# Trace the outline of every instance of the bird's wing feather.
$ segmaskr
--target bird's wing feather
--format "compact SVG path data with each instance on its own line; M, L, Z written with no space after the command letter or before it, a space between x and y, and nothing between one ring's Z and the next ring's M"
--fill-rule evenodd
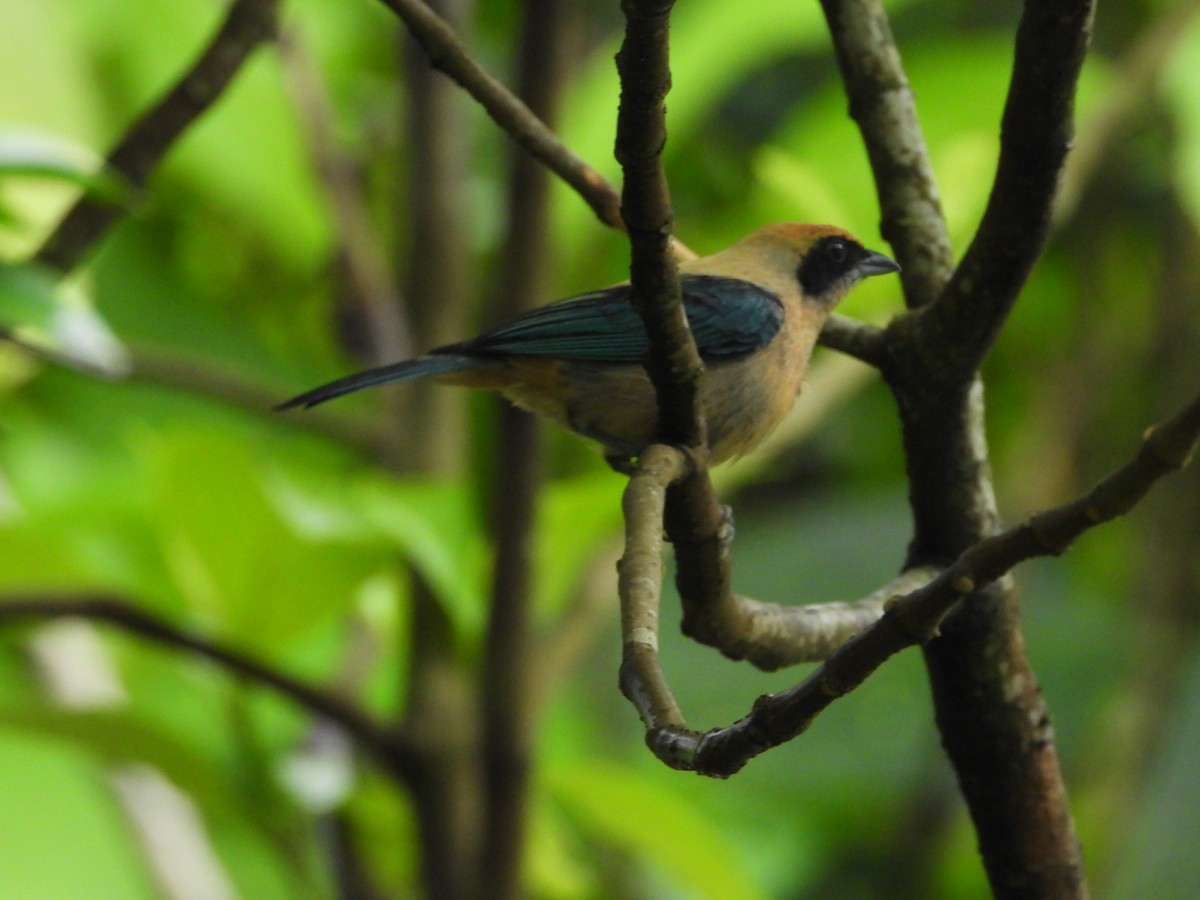
M635 363L644 360L647 343L642 321L631 305L631 286L620 285L534 310L491 330L470 341L438 349L435 353L493 356L522 355L577 361ZM769 291L739 279L707 275L684 275L681 280L685 310L701 356L710 362L744 355L765 347L779 331L784 315L781 301Z

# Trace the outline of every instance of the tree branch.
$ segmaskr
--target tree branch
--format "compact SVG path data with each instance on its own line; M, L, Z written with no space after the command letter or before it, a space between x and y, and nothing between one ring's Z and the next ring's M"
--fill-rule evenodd
M916 113L915 102L881 0L821 0L849 100L851 116L858 124L870 161L882 213L881 232L892 246L902 267L900 275L909 307L925 305L938 296L951 272L953 260L933 170Z
M0 623L10 624L28 620L56 619L70 617L102 622L157 644L198 654L233 675L274 691L306 710L339 726L384 768L406 782L412 779L408 750L397 736L372 719L359 708L329 693L210 639L186 632L128 603L106 596L74 597L16 597L0 599Z
M1090 40L1094 3L1089 0L1027 0L1017 34L1013 71L1002 123L1000 160L989 201L976 236L940 297L911 321L896 320L912 338L914 351L924 357L927 374L943 384L960 382L976 370L990 348L1044 246L1050 226L1055 194L1068 150L1072 144L1075 88Z
M616 59L621 83L621 99L617 122L616 155L623 169L622 213L630 238L633 303L645 325L650 347L645 365L657 395L660 437L665 442L695 449L706 445L705 426L698 398L704 367L691 334L683 305L676 264L668 250L674 219L661 155L666 142L665 99L671 83L668 46L669 16L674 0L628 0L622 5L626 15L626 35Z
M886 346L884 330L833 312L827 319L818 337L818 344L845 354L880 369L885 363Z
M540 427L532 414L498 401L499 423L497 473L491 499L491 527L496 553L483 655L480 695L484 809L479 884L487 886L488 896L501 900L523 896L522 880L535 725L536 688L534 670L532 565L536 502L543 478ZM499 268L487 306L490 320L508 319L524 311L544 291L544 261L549 243L549 171L530 155L513 148L507 183L507 220ZM558 0L525 0L522 4L516 90L542 122L552 122L562 93L572 8Z
M431 65L443 72L464 88L487 112L499 127L575 189L603 223L615 228L622 228L619 196L615 188L595 170L573 154L528 107L476 61L450 25L421 0L381 0L401 18L428 55Z
M1198 394L1174 417L1147 431L1136 456L1078 500L1031 517L1027 522L975 544L929 584L889 604L880 621L839 647L815 673L790 690L760 698L747 716L732 725L700 736L685 726L671 698L644 676L651 668L638 658L642 689L631 688L650 731L647 739L655 753L670 765L722 778L735 773L751 758L802 733L822 710L855 688L892 655L909 646L926 643L937 635L940 623L955 606L1024 561L1039 556L1062 554L1083 533L1131 510L1162 476L1187 464L1200 441L1200 398ZM646 617L630 623L626 634L637 634L639 657L647 656L655 648L654 619ZM644 593L656 574L644 564L621 571L622 579L635 579ZM1041 754L1045 747L1035 743L1023 748L1025 754ZM676 473L667 469L657 480ZM1052 856L1047 864L1063 864ZM1048 729L1048 721L1038 727Z
M243 64L259 45L273 36L277 25L279 0L236 0L213 38L192 66L166 94L129 129L107 158L107 167L137 189L143 187L159 162L187 127L211 107L222 94ZM37 261L65 273L76 267L101 236L122 214L123 210L85 194L74 205L34 257Z
M744 659L760 669L771 671L804 662L822 661L847 640L873 624L881 617L888 602L931 581L940 572L935 567L925 566L908 570L863 599L793 606L760 601L734 594L724 603L695 610L684 622L684 632L697 641L714 647L731 659Z

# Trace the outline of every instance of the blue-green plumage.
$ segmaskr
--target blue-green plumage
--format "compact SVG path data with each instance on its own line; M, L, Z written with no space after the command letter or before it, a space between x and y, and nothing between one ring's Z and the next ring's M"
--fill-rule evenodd
M831 309L861 278L897 271L894 261L866 249L845 231L831 226L787 223L765 227L716 254L680 263L680 284L685 311L706 371L697 395L706 417L711 463L745 454L771 432L791 408L818 333ZM644 368L648 347L643 323L631 305L631 287L626 283L533 310L467 341L438 348L422 357L358 373L297 396L283 405L308 407L357 390L389 382L431 377L442 383L497 391L513 402L603 444L607 458L625 463L657 438L657 396Z
M346 394L382 384L453 373L508 357L530 357L575 362L641 363L647 354L647 342L643 322L632 306L630 285L623 284L532 310L467 341L438 348L426 356L357 373L290 399L279 408L309 407ZM785 312L777 296L751 283L738 279L707 275L684 275L680 280L686 314L700 354L709 363L751 354L770 343L782 326Z
M473 339L435 350L432 355L497 356L530 356L564 360L624 363L642 363L648 348L643 322L632 306L630 285L624 284L532 310ZM713 361L749 354L767 345L780 330L785 312L777 296L751 283L738 279L707 275L685 275L679 280L689 325L702 358Z

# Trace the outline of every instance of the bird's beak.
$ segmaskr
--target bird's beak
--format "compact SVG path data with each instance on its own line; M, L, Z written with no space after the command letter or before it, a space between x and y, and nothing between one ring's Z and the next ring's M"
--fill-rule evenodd
M892 259L882 254L875 252L871 252L857 264L857 268L863 277L893 273L900 271L900 266Z

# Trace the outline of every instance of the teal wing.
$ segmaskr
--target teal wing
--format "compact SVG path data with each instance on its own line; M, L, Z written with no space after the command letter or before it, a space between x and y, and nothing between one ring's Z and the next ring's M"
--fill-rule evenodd
M630 285L620 285L530 311L467 342L440 348L433 353L479 357L530 356L576 361L639 363L645 359L647 342L642 321L632 307ZM685 308L700 354L708 362L743 356L765 347L782 328L784 310L776 295L744 280L708 275L685 275L680 279Z

